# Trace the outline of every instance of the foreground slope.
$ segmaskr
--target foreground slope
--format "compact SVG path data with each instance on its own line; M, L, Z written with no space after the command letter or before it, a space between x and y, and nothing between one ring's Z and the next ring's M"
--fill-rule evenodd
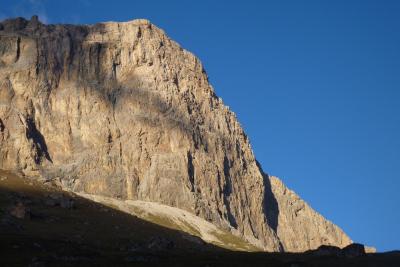
M0 22L0 168L20 171L27 175L52 180L72 191L118 199L149 201L183 209L213 223L219 228L230 232L267 251L303 251L316 248L323 244L342 247L352 242L341 230L311 209L294 194L288 193L282 184L264 174L256 161L248 139L234 115L215 94L199 60L166 36L164 32L145 20L138 20L122 23L113 22L79 26L69 25L43 25L34 17L29 21L19 18Z
M252 253L235 251L225 249L205 243L195 236L184 232L150 223L149 219L165 225L164 217L147 217L147 221L110 207L116 204L121 205L133 203L140 209L133 212L140 213L154 210L146 205L160 205L149 202L108 199L114 204L108 205L98 204L69 192L62 191L51 183L44 184L33 179L20 177L0 170L0 247L1 253L0 266L202 266L268 266L272 267L315 266L375 266L398 267L400 260L400 252L395 252L380 254L342 255L335 252L331 255L311 252L303 253ZM139 208L146 207L145 211Z
M84 266L93 262L112 261L123 263L162 260L166 254L172 257L177 254L182 255L193 252L223 252L220 248L206 243L196 236L170 227L163 227L104 205L95 203L68 192L63 191L50 183L44 184L31 179L24 179L16 175L0 170L0 245L1 253L0 266L12 266L16 265L25 266L30 263L34 266L55 266L74 265L79 262ZM240 240L235 243L235 247L224 246L228 249L233 250L237 249L241 250L249 248L240 246L246 243ZM221 235L229 238L230 234L220 231Z

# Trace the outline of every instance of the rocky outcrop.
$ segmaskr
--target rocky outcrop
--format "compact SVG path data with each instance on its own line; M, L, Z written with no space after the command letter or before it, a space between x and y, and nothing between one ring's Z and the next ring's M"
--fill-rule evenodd
M189 211L231 232L268 251L303 251L316 248L323 244L343 247L352 242L340 229L326 220L310 208L292 192L286 189L281 182L264 174L255 159L248 139L234 115L214 93L203 67L198 59L167 37L165 33L146 20L138 20L122 23L111 22L80 26L68 25L42 25L35 16L29 21L19 18L0 22L0 168L19 171L28 175L57 181L70 190L116 198L157 202Z

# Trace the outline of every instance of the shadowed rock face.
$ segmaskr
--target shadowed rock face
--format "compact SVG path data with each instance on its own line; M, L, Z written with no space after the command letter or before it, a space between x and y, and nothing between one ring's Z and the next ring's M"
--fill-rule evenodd
M109 22L83 26L63 25L43 25L35 19L28 21L20 18L0 22L0 168L19 171L28 175L57 180L66 188L74 191L125 199L153 201L187 210L231 232L268 251L303 251L317 248L322 244L343 247L352 242L337 226L324 219L279 181L264 174L255 159L248 139L234 115L215 94L199 60L166 36L164 32L145 20L138 20L122 23Z

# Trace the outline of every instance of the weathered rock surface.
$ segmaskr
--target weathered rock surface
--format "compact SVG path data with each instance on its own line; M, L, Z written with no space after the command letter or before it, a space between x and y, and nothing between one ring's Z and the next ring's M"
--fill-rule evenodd
M317 248L322 245L346 246L352 242L338 227L327 221L279 181L264 174L255 159L248 139L234 115L215 94L199 60L166 36L164 32L146 20L136 20L124 23L109 22L83 26L65 25L43 25L35 18L29 21L19 18L0 22L0 168L19 171L28 175L57 181L70 190L116 198L157 202L187 210L269 251L303 251Z

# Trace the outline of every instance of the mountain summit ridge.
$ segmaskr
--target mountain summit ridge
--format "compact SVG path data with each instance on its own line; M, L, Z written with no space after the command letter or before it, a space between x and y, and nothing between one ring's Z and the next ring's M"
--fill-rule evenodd
M279 180L264 173L255 158L248 139L235 116L215 94L200 60L173 41L161 30L147 20L141 19L125 23L111 22L88 25L44 25L34 17L30 21L20 18L0 21L0 169L17 171L29 176L56 181L68 190L119 199L150 201L186 210L230 232L267 251L283 251L300 252L317 248L322 245L346 246L352 242L340 228L325 219L311 208Z

